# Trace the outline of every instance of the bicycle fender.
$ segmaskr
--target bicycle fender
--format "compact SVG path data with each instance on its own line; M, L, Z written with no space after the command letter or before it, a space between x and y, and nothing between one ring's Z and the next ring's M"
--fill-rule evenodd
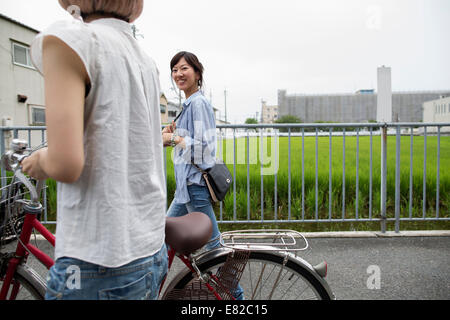
M26 265L21 264L17 268L16 273L18 274L31 284L38 292L42 297L45 297L46 289L47 289L45 280L41 278L41 277L37 272Z
M302 266L303 268L308 270L322 285L325 289L331 298L332 300L336 300L336 296L335 295L331 289L328 283L325 279L324 277L323 266L322 263L316 266L313 266L305 260L298 256L297 256L290 252L272 252L281 257L285 257L285 255L288 255L288 259L297 264Z

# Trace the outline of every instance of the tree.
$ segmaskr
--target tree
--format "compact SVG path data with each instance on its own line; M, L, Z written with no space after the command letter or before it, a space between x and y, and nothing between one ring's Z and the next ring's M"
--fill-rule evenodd
M295 116L291 115L285 115L275 121L275 123L280 124L291 124L302 123L303 121L299 118ZM291 128L291 132L300 132L301 130L301 128ZM290 130L287 128L280 128L280 132L287 132Z
M258 124L258 121L256 119L252 118L247 118L245 122L245 124Z

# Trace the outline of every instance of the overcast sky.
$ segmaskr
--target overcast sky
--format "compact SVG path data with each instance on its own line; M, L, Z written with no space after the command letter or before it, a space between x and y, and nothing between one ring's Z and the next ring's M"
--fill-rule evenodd
M213 105L224 113L224 90L227 90L228 121L241 122L261 111L261 99L266 100L270 106L277 104L277 91L284 88L289 93L315 94L326 93L348 93L363 89L376 89L377 67L384 65L392 68L392 83L394 91L439 90L450 90L450 0L226 0L145 0L144 14L135 22L144 37L138 39L159 67L162 88L168 99L175 100L175 93L171 89L169 62L179 50L194 51L205 66L205 95L212 98ZM71 18L59 6L56 0L0 0L0 12L40 31L56 20Z

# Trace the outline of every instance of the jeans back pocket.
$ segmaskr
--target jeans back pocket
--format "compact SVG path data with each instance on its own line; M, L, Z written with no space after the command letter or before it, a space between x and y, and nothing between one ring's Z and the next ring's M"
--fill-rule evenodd
M149 299L152 295L152 291L153 287L152 283L153 281L153 275L151 271L139 279L131 283L121 287L106 289L100 291L99 296L100 300L145 300Z

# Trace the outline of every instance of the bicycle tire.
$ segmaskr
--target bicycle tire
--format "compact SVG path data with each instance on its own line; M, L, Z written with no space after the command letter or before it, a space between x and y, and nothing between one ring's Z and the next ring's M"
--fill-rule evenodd
M324 280L320 280L306 264L300 260L291 256L286 260L286 255L263 251L251 251L248 261L239 284L243 288L244 294L246 300L303 300L316 299L329 300L333 299L333 294L323 284ZM193 300L214 299L213 295L207 291L205 287L199 288L197 284L196 292L199 296L187 295L183 294L183 291L190 290L196 280L196 275L191 272L188 272L178 280L175 279L176 283L170 285L164 295L163 299L172 300L176 299L185 300ZM229 252L204 260L196 266L202 272L212 271L214 273L225 264ZM252 278L262 279L262 285L256 285ZM272 292L280 287L281 291Z
M14 274L12 283L7 296L7 299L10 299L13 283L20 283L19 291L15 300L44 300L46 287L43 281L35 271L30 268L26 266L19 266L15 274ZM0 281L0 290L3 284L3 281Z

